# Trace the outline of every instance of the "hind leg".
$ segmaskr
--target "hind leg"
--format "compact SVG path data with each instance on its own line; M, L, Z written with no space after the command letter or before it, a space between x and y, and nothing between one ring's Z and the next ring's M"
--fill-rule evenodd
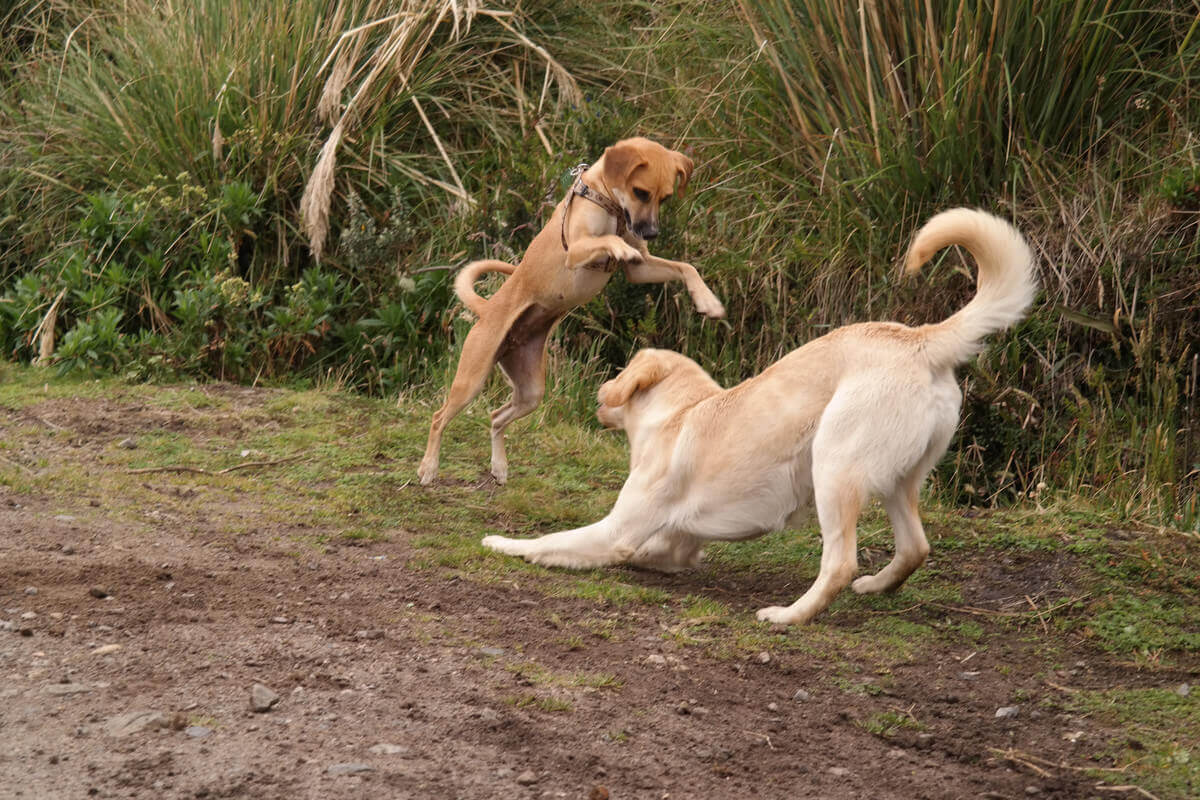
M514 332L521 326L520 334L529 336L503 353L498 362L513 388L513 395L509 402L491 414L491 473L498 483L505 484L508 476L508 464L505 447L504 429L514 421L527 415L537 408L543 398L545 389L546 353L549 336L558 319L538 317L530 320L527 326L522 319L514 327Z
M499 349L507 332L502 324L488 324L481 319L469 332L463 347L455 376L443 405L434 413L424 455L418 469L418 476L422 485L430 485L438 474L440 445L444 429L453 418L480 393L495 362L495 354Z
M930 549L919 515L919 493L921 485L933 467L945 452L953 435L957 419L957 387L949 387L945 392L943 413L932 419L933 430L919 459L904 475L890 492L884 492L884 504L893 526L895 539L895 553L892 561L875 575L861 577L853 582L852 589L858 593L878 593L896 591L914 571L924 563Z
M896 591L925 560L930 550L919 516L918 499L920 485L924 478L923 474L918 477L909 479L883 500L893 526L895 538L895 554L891 562L876 574L858 578L852 584L852 589L857 593L879 593Z
M629 560L631 566L667 573L677 573L696 566L701 558L702 540L685 532L676 530L662 532L642 545Z
M764 608L757 612L757 619L776 624L800 624L808 622L827 607L841 589L850 583L857 568L856 539L856 525L866 494L859 484L853 469L823 469L814 478L814 493L822 539L822 550L820 570L817 578L805 594L788 607L777 606Z

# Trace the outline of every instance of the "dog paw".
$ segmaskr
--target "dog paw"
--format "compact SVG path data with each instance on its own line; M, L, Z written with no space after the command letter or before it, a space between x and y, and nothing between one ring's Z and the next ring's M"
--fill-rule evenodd
M481 542L482 546L495 551L509 555L521 556L520 541L497 535L490 535L483 538Z
M643 260L641 252L636 248L623 241L616 241L609 248L609 252L612 257L618 261L623 262L639 262Z
M874 594L883 592L886 588L879 584L878 575L869 575L857 578L851 584L851 590L858 594Z
M706 296L702 296L694 298L695 305L698 312L703 315L712 319L720 319L724 318L726 313L723 304L711 293Z
M423 486L427 486L433 483L437 476L438 472L438 465L436 462L431 464L423 461L418 468L417 472L420 484Z
M756 616L757 620L776 625L787 625L792 623L789 609L786 607L773 606L761 609L757 611Z

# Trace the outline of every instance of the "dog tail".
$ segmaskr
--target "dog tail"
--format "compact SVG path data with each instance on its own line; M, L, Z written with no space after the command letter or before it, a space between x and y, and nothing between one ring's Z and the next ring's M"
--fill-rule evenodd
M499 272L510 276L515 271L515 266L498 260L482 260L469 263L459 271L454 282L454 289L461 302L470 310L478 316L482 315L482 309L486 306L487 300L476 293L473 288L474 284L485 272Z
M941 323L923 326L925 352L933 365L951 367L964 363L981 350L984 337L1007 328L1022 319L1032 303L1037 290L1034 255L1020 233L1009 223L986 212L964 208L956 208L939 213L927 222L917 234L908 252L905 267L906 274L915 273L935 252L954 243L965 247L979 264L976 296L957 312Z

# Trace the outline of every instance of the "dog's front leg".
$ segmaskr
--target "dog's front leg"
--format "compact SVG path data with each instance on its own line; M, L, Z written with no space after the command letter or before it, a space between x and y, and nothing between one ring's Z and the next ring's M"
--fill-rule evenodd
M724 318L725 310L723 305L705 283L694 266L685 262L672 261L651 255L643 247L641 253L642 261L625 264L625 271L628 281L635 283L664 283L673 280L683 280L699 313L714 319Z
M533 539L521 540L500 536L486 536L482 541L483 546L506 554L518 556L537 564L575 569L586 569L625 563L648 542L662 531L662 527L644 518L637 520L623 519L615 513L611 513L599 522L581 528L549 534Z
M617 564L629 556L615 549L615 533L610 516L596 523L581 528L549 534L533 539L515 539L495 535L483 537L482 545L498 552L521 557L533 563L575 569L584 569Z
M610 234L598 236L583 236L570 242L567 252L567 267L574 268L611 258L621 262L638 261L643 257L642 253L619 236Z

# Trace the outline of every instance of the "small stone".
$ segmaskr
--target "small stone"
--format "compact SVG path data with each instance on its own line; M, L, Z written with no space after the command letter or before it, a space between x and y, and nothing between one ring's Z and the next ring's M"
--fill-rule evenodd
M894 748L889 750L887 755L891 758L903 758L906 754L904 750L899 748Z
M645 662L647 665L660 666L664 666L667 664L665 657L659 654L650 654L645 658Z
M62 683L46 686L45 693L56 696L64 696L92 692L93 688L84 684L74 683Z
M0 620L0 631L10 632L16 630L16 626L12 621L8 620Z
M690 714L697 716L707 716L711 711L704 706L696 705L690 708Z
M407 753L410 749L404 746L388 743L379 743L369 748L369 752L378 755L398 755Z
M61 552L65 555L73 555L76 551L73 546L68 544L64 544L61 548Z
M927 733L919 733L916 738L915 745L917 748L922 750L930 748L933 744L934 738L933 734Z
M756 659L759 663L764 664L770 663L771 657L769 653L765 651L761 651L756 655Z
M28 611L21 614L21 620L30 620L35 619L38 615L34 611Z
M995 713L995 718L1002 719L1009 719L1017 717L1019 713L1019 706L1009 706L1007 707L999 707Z
M252 710L258 713L263 713L268 711L279 702L280 696L268 687L260 683L256 683L251 688L251 706Z
M213 732L210 727L196 725L187 727L184 731L186 735L192 738L202 739L207 737Z
M91 655L105 655L117 652L122 649L122 645L118 644L107 644L98 647L91 651Z
M958 677L963 680L970 681L977 680L980 673L979 671L964 671L959 673Z
M798 689L793 696L793 702L806 702L810 700L813 695L804 689Z
M351 763L342 763L334 764L327 768L327 773L337 776L344 776L373 771L373 767L364 763L355 762Z
M382 639L384 635L383 630L377 629L372 629L368 630L360 630L355 632L355 638L362 640L373 640Z
M30 587L25 588L24 593L25 595L34 596L38 595L38 589L35 587L30 586Z
M530 770L526 770L516 777L516 781L518 784L527 786L537 783L538 777L534 771Z
M99 599L105 598L109 596L109 592L101 587L93 587L89 590L89 594L93 597Z
M593 787L588 797L588 800L610 800L610 794L608 789L602 785L598 784Z
M1035 795L1041 793L1041 788L1035 785L1030 785L1025 787L1025 793L1028 795Z
M767 704L767 710L773 713L778 711L779 707L777 703L773 702Z
M497 647L489 646L486 646L478 648L477 652L480 656L493 658L501 656L505 653L504 649Z
M510 777L514 774L514 770L509 767L499 767L495 773L496 777L502 779Z
M135 711L119 715L109 720L104 727L107 734L114 737L124 737L145 730L151 730L170 726L170 718L164 712L150 711Z
M289 618L282 616L271 617L270 622L274 624L278 624L283 625L292 623Z
M1176 688L1175 693L1182 697L1186 697L1190 695L1191 689L1190 685L1187 683L1182 683Z
M848 768L837 766L833 767L830 767L828 771L831 774L838 777L844 777L850 775L850 771Z
M137 444L136 440L131 437L130 438L126 438L117 443L117 447L124 449L136 449L138 445Z

